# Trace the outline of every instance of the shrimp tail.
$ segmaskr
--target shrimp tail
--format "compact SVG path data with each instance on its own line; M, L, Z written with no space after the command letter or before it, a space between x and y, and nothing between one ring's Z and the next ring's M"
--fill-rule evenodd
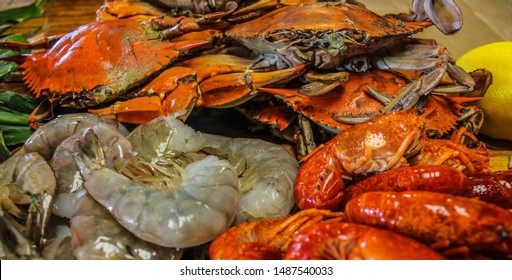
M92 170L99 169L106 166L106 159L104 151L101 146L100 141L98 137L92 129L86 129L83 135L83 139L76 142L75 145L77 145L77 151L73 156L78 166L83 177L88 177Z

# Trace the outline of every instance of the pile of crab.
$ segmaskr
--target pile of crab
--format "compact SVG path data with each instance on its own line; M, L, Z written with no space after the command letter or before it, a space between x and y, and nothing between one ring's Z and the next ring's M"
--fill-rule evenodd
M448 50L433 40L414 38L415 34L433 25L449 36L462 27L461 11L452 0L414 0L411 12L380 16L356 1L239 1L108 1L97 10L97 21L69 33L26 44L2 41L0 47L33 49L33 53L19 58L28 89L41 102L29 119L36 133L1 166L0 187L2 191L2 258L115 259L166 259L189 258L231 259L439 259L512 258L512 172L491 170L489 150L477 137L484 115L476 105L491 82L491 73L483 69L468 73L458 66ZM227 123L243 117L245 125L270 130L274 143L261 140L251 131L246 131L243 138L234 138L211 124L209 117L221 115Z

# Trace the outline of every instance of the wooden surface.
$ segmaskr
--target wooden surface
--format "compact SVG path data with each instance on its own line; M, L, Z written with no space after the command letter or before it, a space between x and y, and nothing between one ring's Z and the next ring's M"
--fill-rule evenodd
M71 31L82 25L95 21L95 11L103 4L104 0L75 0L71 1L65 0L47 0L43 7L44 11L42 15L17 24L10 28L4 33L27 33L32 32L38 28L42 27L43 29L37 34L40 36L45 36L66 33Z

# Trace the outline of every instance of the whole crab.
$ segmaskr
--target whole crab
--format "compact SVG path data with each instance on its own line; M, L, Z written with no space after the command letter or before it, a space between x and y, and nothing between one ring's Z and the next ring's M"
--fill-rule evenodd
M232 22L246 21L257 17L273 9L286 6L324 2L329 2L325 0L196 0L192 1L174 0L147 0L149 2L171 8L183 9L194 14L205 14L224 10L230 2L238 3L240 8L231 15L229 20ZM398 16L407 21L431 20L442 33L446 34L452 34L458 31L462 25L462 15L460 9L457 5L454 0L412 0L412 11L399 14ZM356 0L345 0L354 4L364 5Z
M195 19L180 17L174 18L164 16L150 6L135 2L115 2L116 5L99 8L97 21L80 27L70 33L55 36L26 44L13 42L0 41L0 46L12 48L46 49L41 52L35 52L22 58L21 68L28 87L37 98L43 99L42 104L30 116L29 121L37 126L37 122L50 114L54 106L69 107L77 109L89 108L106 104L122 98L126 100L109 109L119 120L134 123L146 122L159 115L180 111L185 111L181 118L185 118L200 94L198 90L195 72L187 68L173 68L173 63L210 42L200 39L169 41L183 30L201 30L210 25L219 28L226 25L219 19L235 9ZM110 7L116 18L107 16Z
M460 91L472 90L474 82L470 75L456 65L450 53L442 46L431 40L410 39L411 36L432 25L432 21L403 21L392 15L380 16L360 5L342 1L285 6L274 10L253 20L232 26L225 33L263 57L253 68L274 66L278 69L307 64L311 68L329 71L333 69L363 72L372 67L385 70L396 70L419 71L423 73L400 91L394 101L387 106L385 112L390 112L410 108L417 102L419 96L426 95L436 88L447 72L455 82ZM304 88L301 93L306 95L326 93L332 88L329 78L319 76L320 83L326 85L323 89L319 86L310 87L316 92ZM333 83L339 83L339 78L335 77Z

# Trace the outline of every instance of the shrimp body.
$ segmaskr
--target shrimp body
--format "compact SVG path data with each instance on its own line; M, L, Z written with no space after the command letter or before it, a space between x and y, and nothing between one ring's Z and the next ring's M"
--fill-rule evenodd
M166 247L184 248L198 245L208 242L227 229L233 220L238 206L239 197L238 182L236 172L228 161L209 156L189 164L184 167L179 181L174 188L163 190L149 188L145 185L115 171L95 162L84 153L80 153L76 159L84 180L84 185L88 193L111 213L118 222L135 235L144 240Z
M98 139L105 161L106 166L113 167L115 161L124 158L132 152L132 146L123 133L113 126L103 123L84 128L78 131L64 140L58 145L53 154L50 164L55 173L57 181L57 189L55 201L53 205L53 214L70 219L78 192L84 189L83 180L78 167L72 155L80 151L76 143L83 140L87 137L93 137Z
M23 154L14 154L0 165L0 209L19 218L25 218L26 235L38 244L45 233L45 229L49 221L51 213L51 206L54 198L56 187L56 181L54 173L48 163L42 156L35 152ZM20 205L29 205L27 213L17 207Z
M71 238L71 244L73 256L78 259L168 259L180 259L183 253L183 250L162 247L139 239L119 224L106 209L93 200L91 196L82 191L76 203L71 220L71 226L73 230L73 234Z
M102 116L86 113L76 113L72 114L67 114L58 116L38 129L28 138L23 146L18 153L37 152L44 158L49 161L58 145L65 139L84 128L93 126L100 123L108 124L118 129L122 134L126 135L129 133L125 127L115 120Z
M140 125L130 132L127 138L131 143L134 151L141 157L146 160L154 162L162 162L179 153L195 153L205 146L205 141L203 133L196 131L173 116L166 116L156 118L150 122Z
M294 205L293 188L293 183L299 168L297 161L282 146L258 139L233 138L198 132L172 116L158 118L149 123L143 124L134 129L127 138L132 143L134 151L144 159L160 165L166 165L168 160L174 160L179 157L185 155L190 158L196 158L201 154L207 153L229 161L236 169L239 175L240 193L240 211L244 216L238 219L243 221L263 218L282 217L288 215Z
M244 215L246 220L283 217L289 214L295 203L293 192L293 184L299 168L299 166L295 158L282 147L278 145L258 139L232 138L209 134L204 134L205 138L205 150L210 151L214 150L213 154L217 155L222 154L235 166L239 173L239 180L241 187L240 209Z

